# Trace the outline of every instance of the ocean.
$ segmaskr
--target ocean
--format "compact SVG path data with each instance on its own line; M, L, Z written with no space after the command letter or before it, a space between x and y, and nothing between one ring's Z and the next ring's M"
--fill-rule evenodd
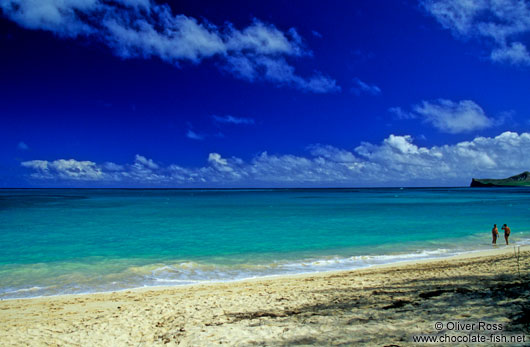
M495 222L499 227L506 222L512 228L511 241L513 245L530 243L530 188L382 188L378 189L259 189L209 190L45 189L0 189L0 299L98 292L152 286L182 285L218 281L230 281L258 277L360 268L381 264L410 260L443 257L491 248L491 228ZM497 247L505 247L501 231Z

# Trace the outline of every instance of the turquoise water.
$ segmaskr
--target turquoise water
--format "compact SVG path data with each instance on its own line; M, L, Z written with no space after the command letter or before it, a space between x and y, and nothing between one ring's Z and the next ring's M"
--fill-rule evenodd
M512 243L519 244L530 243L530 189L502 189L439 188L435 189L344 189L246 190L172 190L0 189L0 299L114 290L146 286L191 284L207 281L227 281L260 276L359 268L377 264L415 259L448 256L453 254L491 248L491 226L506 223L512 228Z

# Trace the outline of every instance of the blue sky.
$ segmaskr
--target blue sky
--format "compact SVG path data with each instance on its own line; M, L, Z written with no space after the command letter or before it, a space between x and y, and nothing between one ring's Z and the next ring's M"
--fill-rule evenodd
M0 0L0 187L283 187L468 185L471 177L503 177L530 169L530 98L528 94L530 78L530 2L521 0L355 1L337 1L324 4L314 1L275 1L261 2L231 1L67 0Z

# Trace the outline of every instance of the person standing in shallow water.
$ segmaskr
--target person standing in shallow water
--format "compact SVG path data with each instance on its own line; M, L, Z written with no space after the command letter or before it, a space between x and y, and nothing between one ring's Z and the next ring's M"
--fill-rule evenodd
M502 228L503 231L504 229L504 236L506 243L507 246L509 244L508 239L510 235L511 231L511 229L506 225L508 224L504 224Z
M492 231L492 244L494 244L495 245L499 234L498 229L496 224L494 224Z

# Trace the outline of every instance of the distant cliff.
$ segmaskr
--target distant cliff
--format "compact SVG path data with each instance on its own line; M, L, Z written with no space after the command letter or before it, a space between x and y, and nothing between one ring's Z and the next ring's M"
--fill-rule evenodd
M477 179L473 178L470 187L499 187L530 186L530 171L526 171L522 173L508 178L502 179Z

